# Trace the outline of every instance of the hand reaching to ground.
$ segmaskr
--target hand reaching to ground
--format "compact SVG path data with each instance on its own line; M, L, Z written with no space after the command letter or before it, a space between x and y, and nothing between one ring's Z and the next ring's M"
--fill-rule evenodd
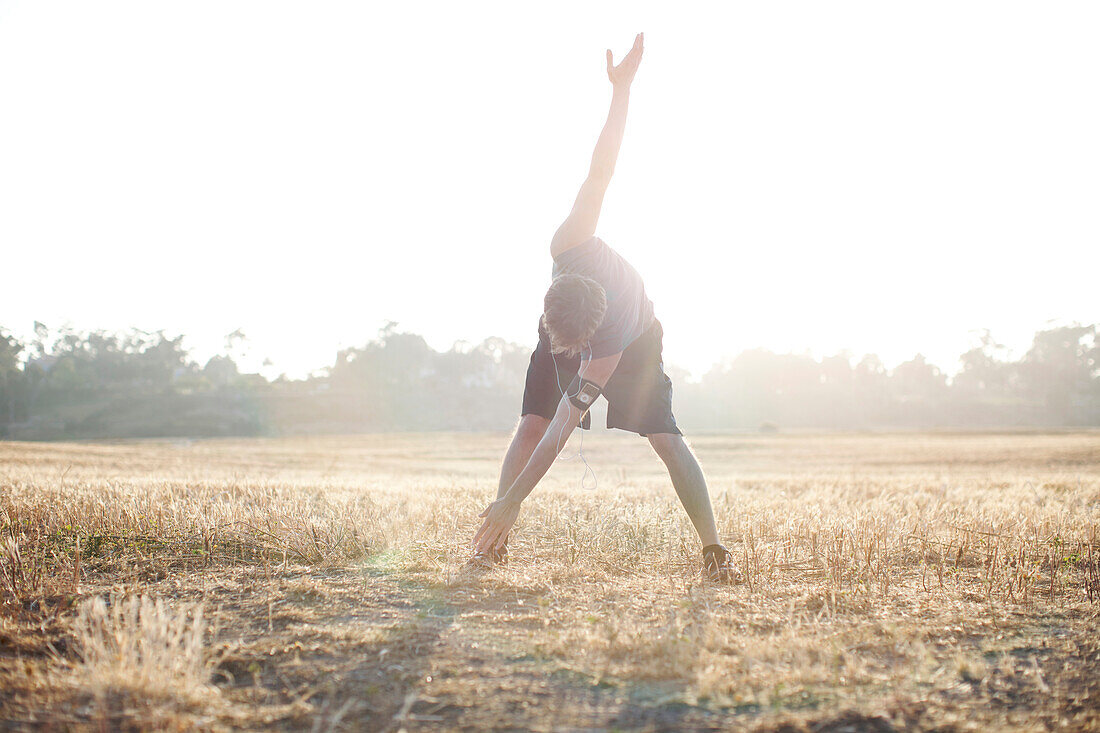
M473 539L474 552L485 552L503 547L510 531L518 516L520 502L502 497L491 503L479 516L485 518L485 520Z
M629 87L638 69L643 53L644 33L639 33L636 37L632 48L617 66L613 64L613 54L609 48L606 53L607 59L607 72L610 80L615 87Z

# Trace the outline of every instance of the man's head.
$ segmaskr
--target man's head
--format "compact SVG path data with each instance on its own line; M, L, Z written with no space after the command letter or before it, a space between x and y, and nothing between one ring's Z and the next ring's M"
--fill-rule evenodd
M563 352L569 355L577 355L585 348L602 321L607 309L606 293L600 285L590 278L574 274L563 274L555 278L544 299L543 323L550 337L552 349L556 352Z

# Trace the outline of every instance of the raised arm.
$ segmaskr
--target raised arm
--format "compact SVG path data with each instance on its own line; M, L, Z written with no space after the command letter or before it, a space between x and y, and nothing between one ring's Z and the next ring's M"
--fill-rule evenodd
M552 240L551 255L555 256L589 239L595 232L605 194L614 170L624 133L628 108L630 87L641 60L643 50L644 34L638 33L632 48L619 65L614 65L611 51L607 49L607 73L613 85L613 94L608 116L593 153L589 173L580 190L570 214L557 230Z

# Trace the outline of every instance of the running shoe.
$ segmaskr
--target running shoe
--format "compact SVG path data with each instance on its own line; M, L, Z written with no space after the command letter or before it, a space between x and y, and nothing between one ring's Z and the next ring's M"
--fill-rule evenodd
M741 578L740 574L734 566L731 553L723 546L719 544L706 546L703 550L703 571L708 580L718 583L733 584L740 582Z
M465 567L472 569L488 569L496 565L507 563L507 546L505 546L488 550L478 551L466 562Z

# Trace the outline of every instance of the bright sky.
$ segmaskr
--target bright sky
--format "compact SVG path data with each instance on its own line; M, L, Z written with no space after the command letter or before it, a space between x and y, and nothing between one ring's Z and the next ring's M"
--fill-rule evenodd
M437 348L496 335L531 345L550 271L549 241L581 183L610 98L603 49L625 54L637 30L646 32L646 53L633 90L625 143L597 232L640 270L666 331L666 360L696 371L751 346L822 354L877 352L890 366L921 352L952 373L975 328L987 328L1019 354L1047 322L1100 322L1100 3L987 2L523 3L152 2L0 2L0 324L26 337L36 319L53 326L182 331L201 357L219 349L224 335L240 327L251 339L252 356L296 377L331 363L338 347L364 344L387 319L424 336Z

